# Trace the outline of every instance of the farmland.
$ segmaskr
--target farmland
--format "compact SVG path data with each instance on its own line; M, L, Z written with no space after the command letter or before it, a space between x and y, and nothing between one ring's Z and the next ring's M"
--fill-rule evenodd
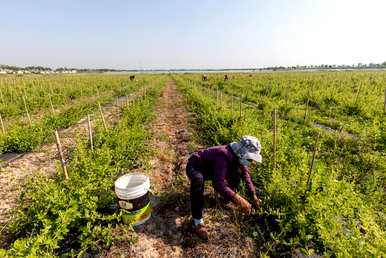
M202 82L200 76L175 77L178 83L186 93L192 109L198 116L198 121L204 138L210 145L228 142L242 135L248 134L257 135L262 141L265 162L252 173L260 187L260 193L265 199L263 211L245 225L245 229L253 235L261 247L263 253L275 256L285 252L294 253L294 246L311 256L314 252L340 256L377 256L384 252L385 240L385 200L384 195L386 163L385 152L385 116L383 106L383 95L385 84L385 73L268 73L252 76L238 76L225 82L222 75L214 76L207 82ZM277 109L277 136L276 157L273 156L272 135L272 113L273 109ZM315 162L311 168L312 153L317 153Z
M143 85L146 81L144 80L128 85L126 76L117 77L105 76L59 76L51 78L50 77L28 76L30 77L6 77L0 79L0 88L2 127L3 134L0 139L0 153L13 152L23 152L31 150L36 146L42 143L48 136L52 135L54 128L64 128L69 126L77 121L86 114L98 108L98 103L103 104L108 102L119 96L124 96Z
M52 75L0 76L0 113L2 121L0 140L0 153L36 153L45 146L54 146L54 131L73 127L88 114L93 114L93 149L86 132L70 135L74 142L72 147L65 150L70 179L65 179L56 155L47 161L57 165L52 173L33 172L21 182L22 187L12 208L5 211L6 217L0 227L3 241L0 256L10 257L35 256L46 257L53 256L100 255L109 257L120 254L126 249L136 254L137 246L146 245L161 246L165 253L176 256L217 256L232 255L240 257L252 254L264 257L291 256L303 254L343 257L380 257L385 255L386 237L385 189L386 183L386 127L385 102L386 72L266 72L250 74L230 73L226 81L221 73L209 74L207 82L202 80L201 74L137 75L133 82L125 75ZM238 139L243 135L254 135L261 140L263 161L262 165L252 165L251 174L263 204L249 216L218 210L209 203L206 208L213 238L209 243L192 244L187 228L189 217L187 182L184 172L184 166L190 153L198 148L229 143ZM122 214L117 207L112 187L118 175L138 170L150 175L155 194L160 196L161 208L155 210L154 221L139 232L122 223ZM97 112L108 103L117 107L110 114L116 118L105 127ZM1 169L0 174L12 174L12 162ZM246 247L237 242L226 246L223 241L232 243L237 238L241 242L251 244ZM168 229L161 229L173 220ZM126 97L124 103L115 100ZM220 224L229 224L225 229ZM174 221L182 221L180 226Z

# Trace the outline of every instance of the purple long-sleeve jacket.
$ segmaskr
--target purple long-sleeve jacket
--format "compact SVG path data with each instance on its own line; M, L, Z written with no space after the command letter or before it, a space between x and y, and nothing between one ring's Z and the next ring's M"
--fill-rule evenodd
M251 194L255 194L255 189L250 176L248 167L240 164L238 158L229 145L222 145L213 147L193 153L189 159L189 163L200 170L203 173L205 180L212 180L213 186L217 192L227 200L231 200L236 193L229 187L242 178L245 181L247 190Z

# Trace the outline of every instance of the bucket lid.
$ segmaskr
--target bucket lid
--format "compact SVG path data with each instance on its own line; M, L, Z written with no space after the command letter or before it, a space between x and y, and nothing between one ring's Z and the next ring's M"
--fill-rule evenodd
M115 191L118 197L118 198L127 200L134 199L140 197L144 195L149 191L150 187L150 182L149 177L143 174L139 173L129 173L131 174L126 174L118 178L115 182Z

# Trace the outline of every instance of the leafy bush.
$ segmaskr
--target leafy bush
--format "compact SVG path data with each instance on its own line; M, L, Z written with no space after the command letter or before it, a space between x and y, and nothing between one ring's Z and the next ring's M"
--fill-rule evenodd
M0 135L0 153L13 152L25 152L30 151L35 147L41 144L50 136L51 136L56 129L65 128L70 126L89 113L91 113L98 108L97 102L103 103L109 101L111 101L118 96L123 96L121 95L114 95L117 93L125 95L142 86L146 82L145 80L135 84L130 84L126 82L123 84L118 84L120 88L106 94L101 94L98 98L91 97L75 104L71 104L68 108L59 113L53 114L49 112L39 120L33 123L32 126L27 125L23 122L14 122L7 128L6 133Z
M380 125L376 123L368 124L376 120L382 114L370 107L363 117L363 110L354 117L346 117L345 107L347 101L337 102L339 109L325 110L326 106L311 102L310 107L314 108L309 115L309 120L304 121L304 95L309 93L309 87L313 88L313 98L318 99L327 93L318 92L319 88L326 91L323 87L332 75L324 73L306 76L317 78L312 82L296 83L303 74L267 74L261 73L256 88L248 79L232 79L232 84L224 82L224 92L231 95L237 95L236 91L249 92L256 91L264 97L251 94L247 100L257 104L264 103L264 108L243 107L243 115L240 119L230 103L230 97L224 96L224 103L217 103L213 95L197 83L194 75L175 76L177 83L192 104L190 108L196 115L201 137L208 145L225 144L238 139L242 134L256 135L262 143L263 164L256 166L252 174L260 195L264 199L263 208L244 221L242 230L255 238L261 255L280 256L291 256L302 254L310 256L316 254L335 257L384 257L386 244L385 195L384 191L386 159L376 143L384 144ZM278 125L279 131L277 151L277 168L272 170L272 153L271 112L274 107L279 107L279 116ZM332 130L328 131L316 128L314 124L314 120L330 122L333 127L343 124L351 130L357 132L359 136ZM278 84L271 84L274 75L279 80L285 81L284 85L293 87L291 92L284 101L276 98L287 94L272 94ZM313 172L310 169L310 155L314 147L316 134L320 135L317 158ZM364 122L373 133L371 138L362 132ZM352 92L333 88L329 86L327 90L337 92ZM290 103L292 110L282 113ZM347 74L343 74L341 80L346 81ZM216 79L213 74L211 82L216 83ZM362 98L373 99L369 94ZM336 94L334 98L345 99ZM186 78L192 83L187 85Z
M96 129L94 153L89 149L87 140L77 138L77 147L72 154L72 159L69 165L69 171L70 179L66 181L60 172L51 178L44 176L37 176L30 179L21 195L18 206L14 212L14 217L10 225L10 232L15 239L9 250L0 250L0 255L4 257L12 256L21 257L27 256L34 257L42 257L61 256L66 257L81 256L85 254L96 255L102 249L107 248L120 239L115 236L114 232L121 222L121 214L116 204L116 199L113 190L114 181L122 173L141 165L138 160L149 154L149 145L150 135L146 130L145 125L152 117L154 103L158 96L161 83L158 83L152 90L147 92L147 97L128 109L124 106L121 111L122 117L118 124L114 129L107 131L100 128Z

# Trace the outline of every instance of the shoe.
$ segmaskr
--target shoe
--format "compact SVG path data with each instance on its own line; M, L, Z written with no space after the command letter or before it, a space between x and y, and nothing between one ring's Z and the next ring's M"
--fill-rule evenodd
M193 225L192 228L193 231L201 240L208 241L208 235L207 230L205 225L201 224L200 224L196 226Z

